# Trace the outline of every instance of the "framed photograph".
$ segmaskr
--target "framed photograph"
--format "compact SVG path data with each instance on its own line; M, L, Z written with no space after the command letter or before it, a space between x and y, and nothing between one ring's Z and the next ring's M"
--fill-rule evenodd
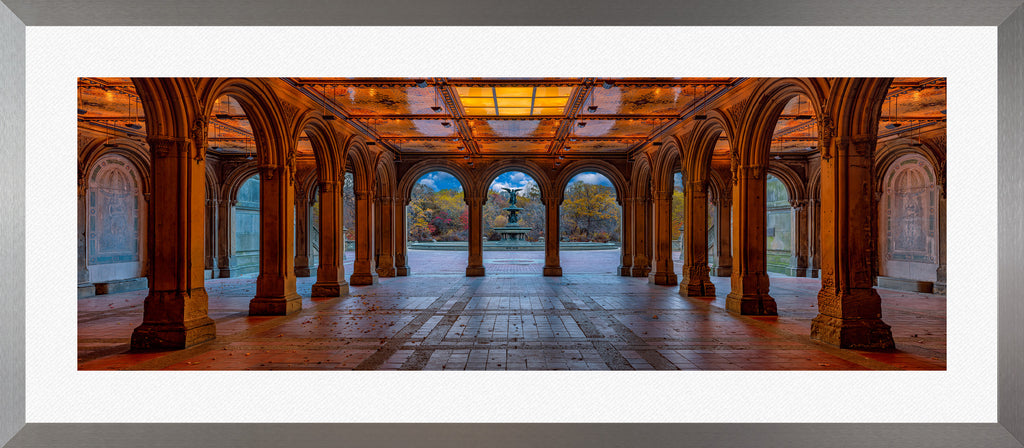
M377 446L697 444L698 446L1021 446L1024 440L1024 312L1016 291L1024 288L1020 120L1024 116L1024 12L1015 0L969 7L931 2L792 4L305 4L297 8L269 1L215 2L194 8L166 3L98 1L47 6L21 0L2 0L1 271L8 281L0 304L0 441L6 446L318 446L327 442ZM262 268L261 233L305 237L302 253L287 254L301 288L345 296L318 272L316 257L340 256L355 297L371 306L399 308L430 297L417 297L417 288L442 289L449 278L526 271L557 278L564 268L608 263L614 279L640 259L650 268L650 292L672 284L672 298L683 307L712 281L690 280L722 266L716 227L730 223L760 235L766 259L732 253L744 273L763 263L778 281L813 281L813 170L793 171L800 156L842 165L821 181L828 194L858 188L857 175L889 186L864 203L879 209L876 224L842 200L822 200L849 228L866 230L881 266L873 266L878 288L948 288L941 296L883 292L902 299L881 336L864 305L797 321L763 316L831 301L798 292L777 299L742 294L746 278L732 273L733 291L719 306L722 315L699 323L715 329L687 335L697 349L644 351L656 342L672 348L673 338L647 332L670 331L673 315L627 310L616 318L589 318L570 297L528 306L560 308L539 327L518 330L564 349L578 341L557 333L614 334L623 342L568 358L464 359L459 343L462 331L482 331L473 316L472 286L435 297L438 313L384 314L381 322L337 322L349 332L381 332L380 346L355 351L301 332L321 324L278 324L257 315L304 315L310 321L335 314L295 314L344 303L289 300ZM871 80L886 79L877 94L863 94L881 116L869 128L889 128L907 146L942 147L940 159L892 151L883 167L858 164L856 123L818 100L787 98L774 110L786 123L772 132L763 173L730 154L756 154L725 129L708 128L709 183L732 183L732 199L723 203L721 186L709 186L707 199L686 195L686 176L649 174L669 187L635 188L638 160L686 144L656 134L678 123L727 123L750 103L730 100L766 79L817 79L827 89L870 89ZM215 352L190 349L207 340L202 322L173 320L173 310L144 300L159 251L172 234L148 230L178 219L186 227L230 240L231 253L194 259L205 264L210 298L255 285L241 302L210 301L218 336L228 335ZM391 154L394 186L368 185L355 167L351 204L335 208L316 150L338 136L308 132L293 150L268 157L264 121L306 114L283 109L272 119L258 114L246 100L264 85L325 123L339 118L361 134L346 141L359 154ZM231 218L191 223L147 188L149 175L174 177L156 169L134 170L132 153L99 152L82 170L83 147L129 146L134 129L157 157L182 150L186 166L216 167L228 194L198 208ZM763 332L775 344L821 344L820 355L780 361L746 355L700 353L701 337ZM468 244L468 263L418 286L397 272L399 252L362 245L366 231L431 256L421 266L449 266L452 245ZM210 95L209 121L181 120L143 104L181 80ZM565 216L566 201L606 197L608 223ZM354 230L351 250L343 239L334 252L319 245L324 214L338 211L336 225ZM678 200L709 219L705 236L692 223L662 221L659 208ZM275 187L306 205L291 218L261 219ZM378 303L362 282L402 285L401 301ZM697 268L659 268L663 255L709 258ZM721 209L764 193L754 218ZM542 162L511 166L495 154L544 153ZM617 144L607 161L586 163L586 169L558 170ZM309 361L307 344L323 344L338 355ZM540 288L509 274L499 288ZM843 331L842 317L872 326L862 333ZM399 345L390 315L403 331L424 333ZM631 201L648 193L650 214L636 213ZM237 89L217 87L216 77L247 79ZM594 300L594 311L622 299L613 292ZM458 332L431 339L436 319ZM650 259L630 257L630 247L653 247ZM256 363L242 346L275 353ZM895 338L914 349L883 354ZM884 350L852 361L848 349ZM447 163L416 164L444 151ZM200 134L207 153L188 149ZM386 221L375 230L357 215ZM671 238L659 239L658 226L672 226ZM846 278L869 281L855 266ZM561 203L562 217L540 206ZM743 316L743 328L727 319L731 312ZM854 232L842 247L861 247ZM633 227L656 229L646 240ZM487 256L488 249L524 255Z

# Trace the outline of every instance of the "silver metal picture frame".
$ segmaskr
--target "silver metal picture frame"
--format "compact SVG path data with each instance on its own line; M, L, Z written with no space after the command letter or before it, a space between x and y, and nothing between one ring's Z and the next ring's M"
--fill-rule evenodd
M1024 324L1024 274L1024 96L1024 0L977 0L970 3L952 0L848 1L721 0L561 1L441 0L427 3L402 0L371 2L312 0L293 2L269 0L184 0L173 2L154 0L0 0L0 211L0 422L0 445L11 447L62 446L129 447L317 446L330 445L363 446L633 446L886 447L1020 447L1024 446ZM998 265L998 423L970 424L510 424L26 424L25 377L25 98L26 27L52 25L126 26L177 25L331 25L566 25L731 26L800 25L982 26L998 28L998 124Z

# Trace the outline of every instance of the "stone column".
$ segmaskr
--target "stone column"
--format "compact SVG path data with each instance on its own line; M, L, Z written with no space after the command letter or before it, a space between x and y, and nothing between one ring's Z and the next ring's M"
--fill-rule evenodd
M210 271L209 278L214 278L217 274L217 263L218 259L217 255L218 225L218 200L213 198L206 199L206 205L205 234L205 250L204 269Z
M890 327L881 320L881 298L872 286L874 261L870 246L873 239L872 214L877 208L874 200L873 157L876 135L864 135L854 139L842 135L831 140L833 145L819 145L828 152L823 154L821 171L822 255L821 266L822 286L818 296L818 316L812 320L811 333L812 339L843 348L889 350L895 348Z
M715 299L715 288L710 279L710 270L707 258L708 251L707 244L708 201L706 181L698 179L688 183L685 190L685 205L686 209L684 243L683 249L685 261L682 270L682 279L679 290L681 295L692 298Z
M295 211L294 215L295 225L295 237L294 241L295 255L295 277L311 277L311 272L309 254L309 248L310 242L308 233L310 228L309 217L309 206L305 192L300 189L295 189Z
M938 242L938 256L939 264L936 270L936 281L933 287L933 293L946 295L946 199L944 189L945 188L941 187L940 196L938 199L937 222L936 234Z
M320 240L319 265L316 271L317 281L312 287L312 297L336 297L348 294L349 286L345 279L345 274L342 256L344 250L343 245L343 215L342 182L320 182L318 186L320 190Z
M234 255L234 247L235 241L233 233L233 226L235 206L237 205L237 200L230 200L222 198L218 205L217 237L218 271L217 277L222 278L230 278L237 265L237 260Z
M634 277L646 277L650 271L650 261L649 254L650 250L649 237L649 226L647 218L650 212L650 199L645 197L634 199L633 215L634 217L634 259L631 274Z
M726 306L729 311L745 315L778 315L775 300L769 296L769 284L766 261L766 168L761 166L738 166L733 187L733 199L735 218L733 222L733 235L734 253L731 280L731 291L727 297Z
M208 297L204 285L203 259L204 251L205 163L201 152L204 145L195 145L191 139L167 137L150 137L148 141L152 154L153 199L148 209L147 237L151 260L150 291L144 302L143 323L132 332L131 344L132 350L182 349L215 339L215 323L208 316Z
M394 266L394 220L393 216L394 206L393 198L389 196L376 197L377 208L379 212L376 222L379 222L378 227L379 237L374 241L379 241L378 258L376 271L380 277L396 277L396 272Z
M788 274L795 277L808 277L808 213L807 200L789 200L792 209L793 229L793 237L791 253L790 265Z
M649 281L658 285L676 285L678 281L672 258L671 232L671 208L672 190L657 192L653 200L653 233L651 237L653 241L653 263L649 277ZM701 258L706 259L706 256Z
M353 265L353 272L349 280L349 284L358 286L375 284L379 279L375 269L373 256L374 244L374 235L372 231L374 227L372 191L365 191L355 190L355 197L356 216L355 221L356 229L355 254L356 258Z
M260 264L256 295L250 302L249 315L285 315L300 311L302 304L301 298L296 291L296 281L294 265L294 220L292 219L294 207L294 181L293 174L287 167L266 165L260 167L260 243L259 256Z
M718 206L718 214L717 218L718 224L718 262L713 275L723 277L731 276L733 259L732 254L731 238L732 234L732 190L730 181L720 194Z
M820 278L820 200L811 198L808 202L808 212L809 216L808 223L808 277L816 278Z
M396 276L408 276L409 270L407 256L407 233L408 233L406 204L409 201L405 198L395 197L392 204L393 209L394 229L393 233L394 241L394 267Z
M562 276L562 270L560 263L559 207L562 199L556 196L550 196L543 199L545 210L545 264L543 268L543 276Z
M483 197L466 197L465 200L468 206L468 216L469 220L468 227L468 245L469 249L466 276L468 277L485 276L485 269L482 262L482 206L487 196Z
M91 283L88 267L88 255L87 251L88 233L88 214L87 191L85 187L85 177L79 177L78 202L78 271L77 275L78 283L78 298L95 296L95 286Z
M633 231L632 220L632 200L628 198L619 198L620 207L621 227L620 239L621 245L620 252L621 256L621 260L619 268L619 276L630 276L633 262L633 242L632 235Z

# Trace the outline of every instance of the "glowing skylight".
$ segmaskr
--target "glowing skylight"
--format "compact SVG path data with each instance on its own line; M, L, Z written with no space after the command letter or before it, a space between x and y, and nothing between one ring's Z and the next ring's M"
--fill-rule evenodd
M572 86L549 86L513 87L497 86L481 87L460 86L456 88L464 109L468 116L516 116L539 115L561 115L572 91Z

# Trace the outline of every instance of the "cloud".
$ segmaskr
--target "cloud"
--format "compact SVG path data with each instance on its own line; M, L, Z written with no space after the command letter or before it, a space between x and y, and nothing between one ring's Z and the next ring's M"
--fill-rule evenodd
M598 185L611 186L610 182L605 176L598 173L592 172L587 172L576 175L571 181L581 181L587 184L594 185Z
M429 176L425 176L420 179L418 183L426 186L436 191L438 190L435 180L433 179Z

